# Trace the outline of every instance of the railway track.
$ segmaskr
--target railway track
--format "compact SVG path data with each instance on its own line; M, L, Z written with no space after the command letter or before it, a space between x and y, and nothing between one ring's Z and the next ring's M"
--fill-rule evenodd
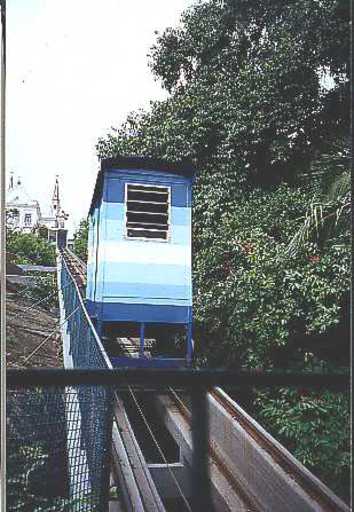
M263 450L267 451L276 464L277 464L316 502L323 511L341 510L341 504L333 493L329 492L310 472L304 470L305 468L301 465L278 443L272 438L262 429L247 415L219 388L215 388L209 393L228 413L247 433Z
M166 512L165 508L157 490L144 457L135 436L123 403L118 394L114 392L111 456L111 481L117 485L120 491L118 501L110 502L109 511L140 512ZM64 261L76 284L83 300L85 296L86 276L86 264L71 251L66 249L60 252L59 262ZM112 367L107 357L108 368ZM63 318L65 318L65 311L61 311Z
M207 395L207 404L209 416L209 462L210 476L214 486L214 493L219 501L221 510L285 512L349 512L350 508L302 465L279 443L273 438L242 409L221 388L214 388ZM161 413L171 434L180 442L183 436L186 449L192 453L191 436L192 419L190 407L175 390L169 389L167 395L157 397ZM86 283L86 265L74 254L66 249L62 254L83 296ZM125 338L122 349L126 351L136 350L137 340ZM222 489L217 489L218 481L229 493L228 500L222 496Z
M210 468L216 465L231 487L241 499L247 509L256 512L266 510L292 510L296 511L314 510L323 512L344 511L349 512L349 507L300 463L279 443L272 437L240 407L220 388L214 388L207 395L209 414L211 419L209 448ZM238 459L236 455L237 447L235 442L235 451L231 456L232 446L222 446L222 441L228 438L230 445L236 440L232 435L232 424L237 426L239 436L243 435L241 456L248 455L249 459L246 463L257 460L259 477L264 469L270 480L272 471L275 467L274 478L280 480L274 487L274 493L280 494L275 498L273 506L265 507L266 497L262 495L262 490L256 491L257 485L252 486L252 478L242 478L243 467L239 462L233 469L230 458ZM189 404L174 390L170 389L169 399L174 403L172 407L178 411L191 429L192 416ZM219 426L213 425L213 411L216 415L215 406L220 406L224 417L229 418L230 422L226 432ZM285 484L291 482L291 489L293 496L289 492L286 498L281 488L281 483ZM290 498L294 500L293 505L281 506L274 504ZM253 446L254 454L249 449ZM267 485L265 491L270 491ZM263 470L259 469L263 463ZM298 500L297 506L294 501Z
M82 297L84 297L84 293L86 285L86 273L87 269L86 265L78 256L68 249L62 249L61 253L66 263L71 274L74 278L77 284Z

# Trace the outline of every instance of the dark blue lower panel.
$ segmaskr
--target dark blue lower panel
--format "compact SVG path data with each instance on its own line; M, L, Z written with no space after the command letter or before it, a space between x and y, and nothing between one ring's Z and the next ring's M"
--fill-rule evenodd
M186 306L153 305L143 304L104 303L97 303L87 300L86 305L90 316L95 317L98 321L105 322L126 322L149 323L159 323L186 324L190 323L192 319L192 307Z

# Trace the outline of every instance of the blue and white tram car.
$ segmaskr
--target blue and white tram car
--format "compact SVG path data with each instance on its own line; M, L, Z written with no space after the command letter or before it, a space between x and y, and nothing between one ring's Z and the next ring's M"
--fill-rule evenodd
M89 213L89 230L86 301L88 310L97 327L99 334L103 335L106 324L131 323L139 325L141 357L144 351L145 327L150 324L185 326L187 343L186 358L189 363L192 357L192 288L191 265L191 221L192 187L195 171L192 165L174 164L140 157L126 157L102 160ZM171 362L163 358L147 361L140 357L140 362L134 361L135 365L146 366L150 365L171 366Z

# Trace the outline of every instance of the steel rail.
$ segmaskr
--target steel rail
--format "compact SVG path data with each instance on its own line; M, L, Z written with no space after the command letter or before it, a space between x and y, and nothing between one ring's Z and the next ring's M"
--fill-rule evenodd
M219 388L213 388L208 394L218 402L218 403L245 431L252 438L256 444L268 453L271 457L281 468L285 472L296 482L297 482L304 492L319 505L324 512L342 511L343 512L349 510L345 503L341 500L333 493L328 491L325 485L301 465L284 449L253 422L250 417L237 408L233 402L224 391ZM251 496L239 484L238 480L230 471L220 455L216 451L211 440L209 444L209 452L211 457L219 467L221 471L234 489L251 509L257 511L262 509L253 496ZM173 401L175 406L190 426L191 424L191 411L176 391L170 388L170 397Z
M241 486L239 480L231 472L211 442L209 440L209 456L211 460L219 470L228 482L231 487L247 507L254 512L262 512L262 508L254 496L252 496ZM185 404L179 395L173 388L169 388L169 398L173 401L174 405L191 429L192 426L192 414L189 408Z
M220 388L215 388L210 391L210 394L246 432L262 449L266 450L275 462L298 483L307 494L320 505L322 510L328 512L343 510L347 510L346 505L339 500L334 494L326 492L325 486L307 470L301 465L297 464L294 458L289 456L288 452L283 450L280 444L276 443L269 437L247 416L238 409Z

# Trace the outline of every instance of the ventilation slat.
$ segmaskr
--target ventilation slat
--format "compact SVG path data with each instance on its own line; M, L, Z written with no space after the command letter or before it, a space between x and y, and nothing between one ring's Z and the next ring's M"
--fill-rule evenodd
M138 226L146 228L161 228L165 229L165 228L167 224L165 223L146 222L143 223L139 222L127 222L127 226L129 227L133 227L133 228Z
M128 210L128 213L131 214L137 214L154 215L164 216L168 217L168 213L160 212L152 212L144 210L137 211L133 210Z
M132 191L134 191L144 193L150 192L163 193L168 194L168 188L166 187L154 186L135 184L137 185L128 185L129 188L128 193Z
M166 232L164 231L159 231L137 230L133 230L129 228L127 231L127 235L129 238L150 239L157 239L166 240Z
M170 187L161 187L145 185L127 184L126 193L126 234L128 238L167 240L169 231L170 191Z
M131 202L145 204L162 205L166 205L166 201L153 201L139 200L135 199L135 200L128 199L128 202Z

